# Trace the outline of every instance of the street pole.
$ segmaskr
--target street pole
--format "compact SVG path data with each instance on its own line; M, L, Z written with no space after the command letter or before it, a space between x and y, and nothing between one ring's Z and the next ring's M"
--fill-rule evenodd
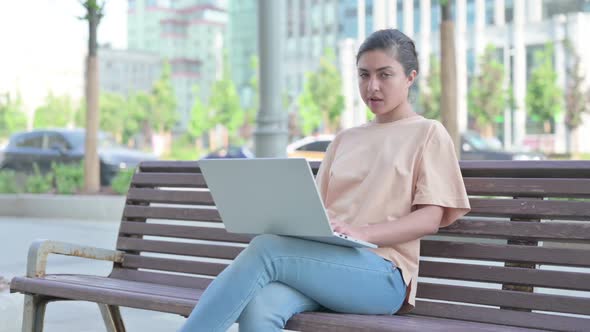
M285 157L288 142L287 115L282 106L283 67L281 63L282 53L282 45L284 21L283 1L269 0L258 0L258 30L260 70L260 108L258 112L256 129L254 134L255 140L255 151L256 157Z

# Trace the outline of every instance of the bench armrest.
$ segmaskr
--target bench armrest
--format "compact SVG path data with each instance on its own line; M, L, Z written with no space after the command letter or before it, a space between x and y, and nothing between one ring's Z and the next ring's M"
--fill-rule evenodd
M119 251L85 246L56 241L46 240L36 240L29 246L27 265L27 277L44 277L47 263L48 254L55 254L87 258L92 259L110 261L120 263L123 261L123 252Z

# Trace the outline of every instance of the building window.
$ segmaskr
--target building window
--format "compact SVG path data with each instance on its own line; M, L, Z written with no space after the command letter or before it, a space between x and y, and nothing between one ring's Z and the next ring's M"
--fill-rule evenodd
M486 0L485 3L485 9L486 15L485 19L486 21L486 25L494 25L495 18L494 7L494 1L496 0Z

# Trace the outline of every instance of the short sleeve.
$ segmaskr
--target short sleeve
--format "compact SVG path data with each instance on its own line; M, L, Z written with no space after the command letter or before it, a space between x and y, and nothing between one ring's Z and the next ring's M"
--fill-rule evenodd
M319 191L323 202L325 203L327 195L330 176L330 171L333 160L336 152L336 148L338 144L338 140L339 136L336 136L332 142L329 145L322 161L316 177L316 185Z
M444 212L440 227L444 227L449 225L470 211L470 206L464 183L452 140L444 127L439 123L437 123L425 144L420 161L418 165L416 185L414 195L412 202L412 206L421 205L436 205L444 208Z

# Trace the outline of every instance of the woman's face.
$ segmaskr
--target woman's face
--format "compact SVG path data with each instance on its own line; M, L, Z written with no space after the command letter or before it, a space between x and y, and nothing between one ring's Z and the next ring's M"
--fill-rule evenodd
M405 75L403 67L393 56L382 50L374 50L363 53L360 58L357 65L359 81L359 88L362 99L372 112L379 118L390 115L402 104L407 101L408 91L414 80L416 72L412 71L409 76Z

